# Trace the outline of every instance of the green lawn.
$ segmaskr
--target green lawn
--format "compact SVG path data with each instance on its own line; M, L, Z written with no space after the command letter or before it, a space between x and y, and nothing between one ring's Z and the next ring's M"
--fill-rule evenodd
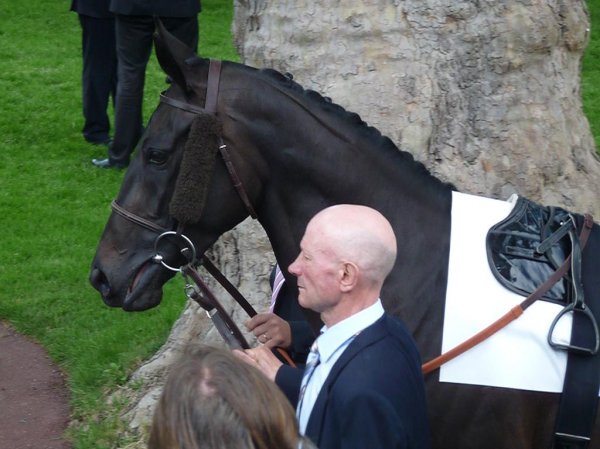
M591 18L591 32L589 44L586 50L582 66L581 86L584 111L588 119L593 134L595 139L597 151L600 151L600 29L600 1L596 0L588 0L587 3Z
M34 337L47 348L52 358L66 370L72 395L74 425L70 433L77 449L110 448L125 444L120 438L118 414L105 404L107 394L117 388L140 362L155 352L165 340L173 323L185 305L181 281L170 282L166 288L164 301L160 307L143 313L128 313L106 307L86 279L98 240L110 211L109 206L119 187L124 172L94 169L89 160L106 155L105 151L85 143L81 137L80 52L80 29L76 14L68 11L67 0L2 0L0 7L0 160L0 319L8 320L19 331ZM200 51L202 56L237 60L230 35L233 0L202 0ZM591 41L583 66L582 87L585 109L598 143L600 138L600 34L596 30L600 23L600 3L595 0L589 4L593 20ZM145 104L146 119L156 106L158 92L164 89L164 77L154 60L148 70Z
M96 169L90 164L91 158L105 156L105 150L88 144L82 139L80 26L76 14L67 10L71 2L52 0L3 0L0 9L0 148L0 228L2 232L0 251L0 319L6 319L19 331L34 337L47 348L52 358L66 370L72 394L73 416L78 424L71 430L76 449L109 448L123 443L116 435L120 424L113 410L105 405L106 393L114 390L142 360L153 354L165 340L174 321L186 303L181 282L169 282L162 306L144 313L129 313L106 307L87 281L91 260L124 172ZM237 59L230 37L231 0L204 0L201 21L200 50L203 55L228 59ZM165 88L165 77L154 60L148 70L145 100L146 119L156 106L159 92Z

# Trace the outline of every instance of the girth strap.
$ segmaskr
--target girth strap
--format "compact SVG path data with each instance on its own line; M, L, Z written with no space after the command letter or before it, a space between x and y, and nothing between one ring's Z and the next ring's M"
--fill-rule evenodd
M600 237L597 225L582 256L581 268L585 301L581 307L591 314L591 319L586 313L573 313L573 320L570 347L564 348L569 351L565 379L555 426L554 449L585 449L589 447L590 441L598 411L598 394L600 386L600 353L591 351L582 351L576 349L590 347L590 342L598 339L597 330L593 328L593 323L600 321L600 267L595 259L600 252Z

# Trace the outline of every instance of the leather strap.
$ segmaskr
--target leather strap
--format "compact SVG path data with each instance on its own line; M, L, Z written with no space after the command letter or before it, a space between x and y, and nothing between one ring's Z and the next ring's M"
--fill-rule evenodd
M256 310L252 306L237 289L218 269L207 257L202 257L201 263L206 269L225 289L236 301L244 310L250 318L257 314Z
M253 219L257 219L257 214L250 201L246 191L243 186L242 182L238 176L226 146L223 142L221 137L219 137L220 141L219 150L228 172L232 181L234 187L238 193L249 214Z
M171 106L191 113L198 114L207 113L207 110L199 106L186 102L175 99L167 96L163 92L160 95L160 101L167 104Z
M250 201L246 191L236 171L226 146L221 136L219 136L219 150L223 159L233 184L247 210L252 218L256 219L257 215ZM209 68L205 106L206 111L217 115L217 104L220 81L221 66L222 62L219 60L214 60L210 59Z
M156 232L160 234L167 231L167 229L155 223L141 217L128 211L122 207L114 200L113 200L111 204L112 210L126 219L149 230Z
M176 108L189 112L198 114L205 113L217 114L217 105L222 61L210 59L209 66L205 104L205 108L200 107L192 104L168 97L162 93L160 96L160 101ZM219 150L234 187L252 219L257 219L257 214L238 175L227 148L221 136L219 136Z
M219 60L215 60L211 59L209 65L209 69L205 105L205 110L213 114L216 114L218 94L219 90L221 67L222 62Z
M472 337L448 351L422 365L422 370L423 374L427 374L437 369L444 364L467 351L491 336L519 317L527 308L537 300L561 278L568 270L570 266L571 256L570 254L563 264L539 287L521 303L513 308L499 319ZM593 221L590 215L586 214L585 224L580 235L581 248L584 249L592 227Z
M588 449L598 410L598 393L600 386L600 353L595 354L570 350L568 354L567 366L563 388L556 421L554 440L554 449ZM600 270L595 258L600 252L600 236L592 235L587 250L583 255L581 269L584 282L583 291L585 298L585 307L594 314L596 321L600 321ZM576 347L588 347L593 340L595 331L590 327L590 319L581 313L574 313L570 346Z
M181 268L182 272L191 278L194 282L202 291L206 298L191 297L209 313L214 308L218 314L221 320L225 323L227 330L218 329L224 339L228 344L235 343L239 344L242 349L249 349L250 347L240 330L223 307L203 281L196 270L191 265L187 265Z

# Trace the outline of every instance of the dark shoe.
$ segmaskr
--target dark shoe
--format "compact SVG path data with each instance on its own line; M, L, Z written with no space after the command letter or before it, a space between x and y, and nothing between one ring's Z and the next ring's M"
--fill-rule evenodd
M107 158L105 159L92 159L92 164L97 167L102 168L113 168L122 169L127 167L127 164L119 164L109 161L111 160Z

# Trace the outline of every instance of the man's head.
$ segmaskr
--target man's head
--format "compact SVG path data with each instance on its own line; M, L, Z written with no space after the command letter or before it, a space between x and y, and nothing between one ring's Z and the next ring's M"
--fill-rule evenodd
M294 411L280 389L255 368L245 363L225 349L200 346L184 354L181 360L171 369L154 414L148 449L215 449L219 448L238 449L297 449L298 445L298 429Z
M392 227L385 217L375 210L366 206L350 205L337 205L321 210L308 224L301 245L301 251L298 257L289 267L289 271L298 278L299 294L299 301L302 306L320 312L324 323L331 325L367 307L375 302L385 279L393 267L396 256L396 240Z

